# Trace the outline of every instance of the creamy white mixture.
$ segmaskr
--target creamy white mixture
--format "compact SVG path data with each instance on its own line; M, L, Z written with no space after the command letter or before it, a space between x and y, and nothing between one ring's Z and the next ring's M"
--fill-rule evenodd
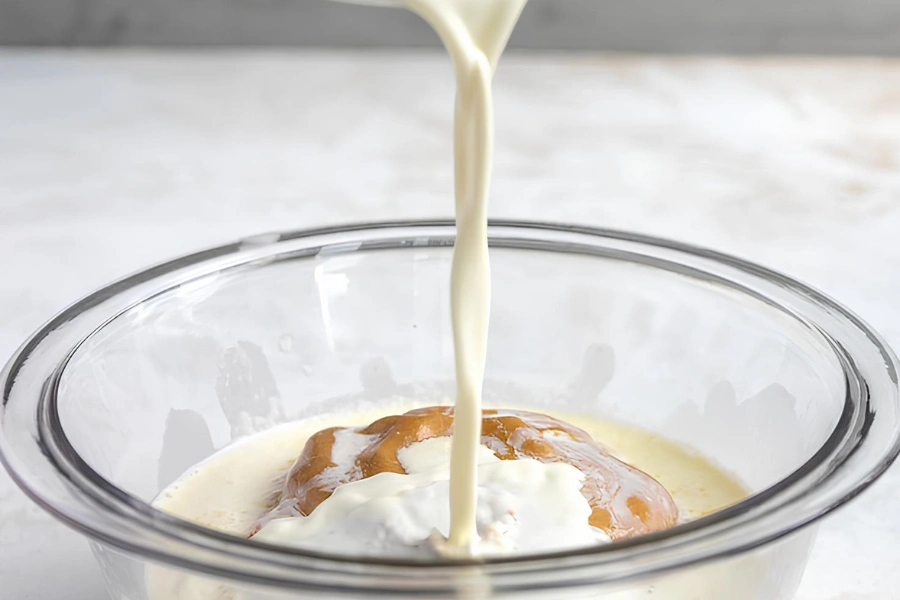
M343 486L306 518L268 524L263 539L290 546L337 551L350 555L369 554L421 557L433 540L431 526L445 533L449 525L447 466L449 449L446 437L412 445L399 453L404 468L417 475L394 475L387 485L364 483L381 475ZM414 401L384 401L376 407L311 418L281 425L231 444L194 468L160 494L153 504L161 510L212 529L244 537L279 498L286 473L303 450L308 438L322 429L338 426L356 427L419 407ZM545 465L531 461L493 461L479 444L477 452L481 462L479 499L484 510L476 510L476 524L484 538L480 549L488 553L543 551L605 541L603 535L587 525L588 505L578 492L579 471L566 465ZM672 495L685 519L697 518L744 499L748 492L733 478L691 450L640 429L583 416L558 414L560 418L588 432L613 454L657 479ZM155 566L146 572L150 600L242 600L256 598L253 594L236 592L219 582ZM744 577L747 590L757 576L755 564L735 571L728 568L710 579L708 575L653 588L660 599L729 598L737 580ZM364 440L347 436L333 446L332 460L342 464L355 456ZM518 528L503 518L507 509L515 510L522 524ZM357 484L366 484L359 494L352 491ZM383 511L373 519L367 511ZM428 490L429 481L442 488ZM628 593L621 600L633 600Z

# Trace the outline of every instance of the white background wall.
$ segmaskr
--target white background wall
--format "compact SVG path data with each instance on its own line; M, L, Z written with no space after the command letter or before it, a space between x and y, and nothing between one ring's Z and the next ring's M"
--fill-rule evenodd
M532 0L513 38L513 46L541 49L545 48L664 52L803 53L900 55L900 3L895 0ZM435 44L434 35L412 15L403 11L353 7L322 0L0 0L0 44L75 45L277 45L380 46L387 45L418 46Z

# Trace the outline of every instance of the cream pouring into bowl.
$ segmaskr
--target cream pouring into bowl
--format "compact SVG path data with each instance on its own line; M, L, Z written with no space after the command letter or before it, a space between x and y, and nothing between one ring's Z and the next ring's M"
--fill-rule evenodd
M555 597L639 597L652 589L661 598L699 597L790 598L797 586L818 519L867 487L897 454L898 401L896 359L875 333L831 299L777 273L717 253L636 235L568 226L497 222L489 230L494 266L494 301L508 307L510 318L495 322L483 395L488 406L507 402L611 417L688 443L741 477L751 495L730 508L657 534L597 548L545 555L453 562L355 558L273 547L207 529L158 511L149 504L178 472L247 434L297 419L403 396L442 398L453 390L445 313L431 308L445 299L454 230L451 223L419 222L325 229L255 238L182 258L116 283L84 299L54 318L22 347L3 372L3 462L26 492L54 515L91 537L114 599L148 598L153 581L176 578L188 587L200 582L233 591L236 598L354 597L530 597L550 593ZM585 314L610 315L585 322ZM519 276L525 266L535 277Z

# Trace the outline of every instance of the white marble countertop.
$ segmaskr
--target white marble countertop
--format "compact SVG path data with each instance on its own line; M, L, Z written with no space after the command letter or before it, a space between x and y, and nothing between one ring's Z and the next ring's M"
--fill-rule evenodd
M448 63L440 55L335 54L0 51L0 344L0 360L9 356L25 336L68 302L117 277L165 258L256 232L376 219L451 215L450 126L452 87ZM586 223L637 230L702 244L777 268L822 289L854 309L900 349L900 60L742 60L509 56L497 77L498 142L492 216ZM895 467L862 498L825 521L799 596L801 600L888 600L900 590L900 512L891 509L900 493L900 467ZM4 475L0 475L0 589L6 598L87 600L106 597L86 542L33 507Z

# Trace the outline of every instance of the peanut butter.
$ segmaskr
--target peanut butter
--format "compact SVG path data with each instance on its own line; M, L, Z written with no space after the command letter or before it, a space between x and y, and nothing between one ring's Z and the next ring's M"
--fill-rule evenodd
M581 491L593 510L588 522L616 540L665 529L676 524L679 515L675 503L664 487L647 474L615 458L585 431L553 417L537 413L514 410L483 410L481 442L503 461L530 458L546 463L565 462L577 468L586 476ZM324 429L310 437L302 453L288 473L279 505L279 511L288 506L307 516L341 485L385 472L406 473L398 455L401 449L430 438L448 436L452 433L453 407L428 407L382 418L365 427ZM332 459L335 435L339 430L367 437L367 443L350 464L336 464Z

